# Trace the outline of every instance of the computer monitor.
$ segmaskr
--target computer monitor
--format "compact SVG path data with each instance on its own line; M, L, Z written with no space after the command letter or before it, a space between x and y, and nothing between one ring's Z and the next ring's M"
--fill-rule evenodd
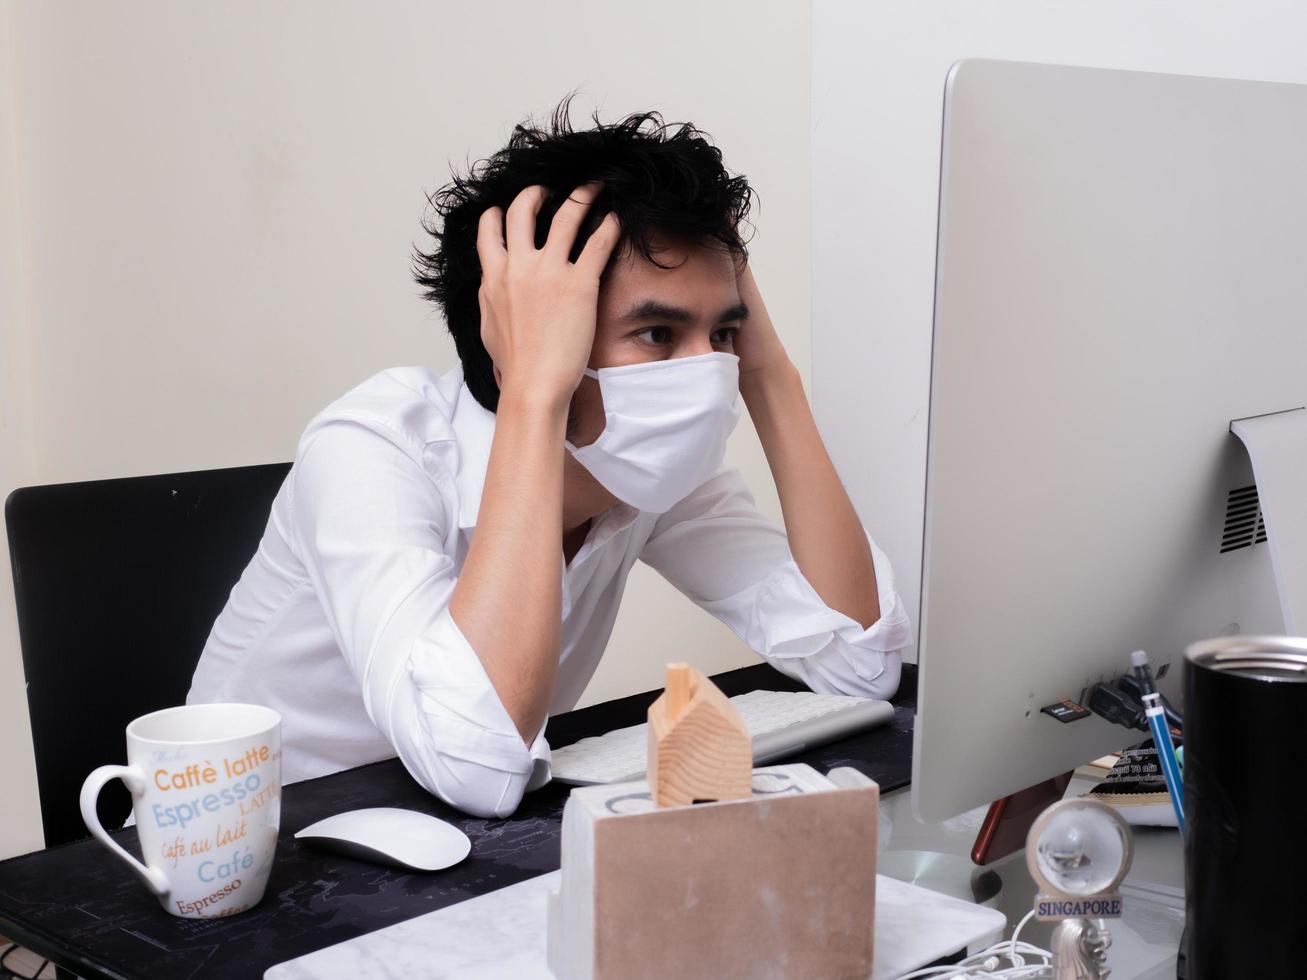
M1172 666L1160 688L1179 705L1179 665L1187 643L1224 634L1284 632L1263 528L1245 520L1254 481L1246 450L1230 430L1231 420L1307 406L1307 86L969 59L952 66L945 87L920 621L920 684L913 773L914 807L923 820L944 820L1144 738L1095 716L1064 724L1040 709L1127 671L1131 650L1146 649L1155 667Z

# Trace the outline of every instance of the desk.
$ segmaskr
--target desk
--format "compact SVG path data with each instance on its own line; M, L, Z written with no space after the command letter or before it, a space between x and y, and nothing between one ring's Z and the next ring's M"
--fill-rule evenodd
M0 933L87 978L259 977L269 966L559 868L560 815L570 787L553 784L527 796L512 818L490 821L461 815L422 790L394 758L284 787L278 851L264 900L256 909L227 919L193 920L171 917L128 870L98 842L88 839L0 862ZM458 825L473 841L472 855L462 864L441 872L416 875L313 850L292 838L295 831L333 813L369 806L400 806L431 813ZM835 766L853 766L877 781L885 793L908 784L911 770L912 726L916 697L916 667L904 665L894 720L886 726L794 757L824 772ZM655 691L556 716L547 725L549 743L560 746L619 727L641 722ZM803 686L761 663L712 678L729 697L755 689L802 690ZM139 857L135 830L111 832L118 842Z

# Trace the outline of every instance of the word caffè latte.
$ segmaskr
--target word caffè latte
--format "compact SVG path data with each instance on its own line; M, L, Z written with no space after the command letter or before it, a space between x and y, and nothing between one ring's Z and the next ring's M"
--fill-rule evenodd
M269 746L265 744L254 748L250 748L244 755L233 760L225 758L221 760L222 771L209 764L193 763L178 771L170 772L163 768L156 769L152 776L157 788L164 791L191 789L232 779L248 774L255 768L269 759Z

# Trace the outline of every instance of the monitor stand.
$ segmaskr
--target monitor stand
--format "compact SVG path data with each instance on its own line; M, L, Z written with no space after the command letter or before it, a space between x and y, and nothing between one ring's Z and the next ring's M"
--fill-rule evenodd
M992 869L975 866L968 858L943 852L919 850L887 850L880 853L878 860L878 873L890 878L930 890L949 897L988 907L997 907L1003 884L1002 877Z
M1063 798L1073 773L1068 772L996 801L990 807L971 850L970 859L956 854L911 849L882 851L878 871L890 877L981 905L996 906L1003 886L1002 875L988 866L1024 847L1027 833L1034 820L1048 805Z

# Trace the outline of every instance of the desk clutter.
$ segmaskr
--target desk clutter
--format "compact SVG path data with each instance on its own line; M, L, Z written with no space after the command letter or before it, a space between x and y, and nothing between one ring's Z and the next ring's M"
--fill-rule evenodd
M393 973L431 977L512 976L520 980L638 980L643 977L894 977L1000 935L1007 920L1001 913L875 874L879 787L855 769L838 767L823 775L806 763L753 768L748 734L727 698L703 675L682 664L669 665L667 689L648 710L648 779L573 789L562 811L561 869L276 966L266 973L266 980L355 977L371 962L385 962Z
M1002 932L1006 919L999 913L875 875L879 787L853 768L836 768L824 775L805 763L753 769L750 736L731 702L704 675L683 664L669 665L666 691L648 708L648 779L573 789L563 809L561 869L273 968L267 980L355 975L363 963L383 959L392 970L416 970L427 976L504 975L575 980L657 977L890 977ZM875 953L879 887L884 918L913 921L911 928L896 930L879 973Z
M423 790L395 758L284 786L277 849L263 902L240 914L201 921L170 916L112 852L90 838L0 861L0 932L85 977L256 976L312 955L317 965L353 949L366 950L374 971L381 963L397 975L461 977L456 942L424 950L416 961L391 943L396 931L446 910L467 916L530 881L557 890L562 818L570 787L553 783L526 795L511 818L486 820L457 812ZM294 834L340 813L379 807L410 809L447 822L471 839L471 851L464 860L443 870L419 872L322 850ZM882 878L877 880L877 976L889 977L922 966L998 932L1003 916L991 910L955 902L945 910L937 895ZM822 773L851 763L874 778L884 793L906 787L910 773L916 670L906 664L892 722L804 752L796 758ZM657 692L646 692L551 717L545 737L558 747L644 721ZM764 663L716 675L715 685L732 697L752 691L802 691L802 685ZM505 926L494 950L507 957L530 929L537 929L539 969L546 970L546 892L540 891L535 925ZM138 827L108 828L109 836L139 860ZM341 976L369 975L356 960ZM489 923L471 937L490 942ZM502 977L498 967L487 966L481 976ZM422 944L411 935L404 948L417 951ZM311 976L332 976L315 968ZM882 973L882 964L899 965Z

